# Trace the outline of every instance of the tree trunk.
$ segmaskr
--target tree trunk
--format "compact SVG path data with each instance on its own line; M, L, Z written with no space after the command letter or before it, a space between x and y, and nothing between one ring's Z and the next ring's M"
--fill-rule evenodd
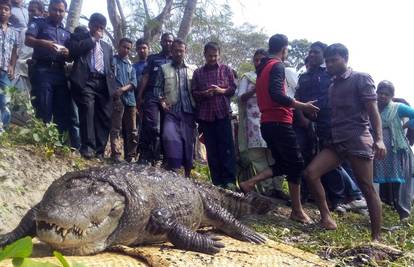
M72 0L70 4L70 5L67 18L66 26L66 30L70 31L68 32L73 32L73 31L79 24L79 19L80 19L83 2L83 0Z
M153 19L148 19L147 17L147 21L144 26L144 38L150 42L155 40L155 39L159 37L160 33L161 33L162 27L166 18L170 16L173 3L173 0L166 0L165 5L163 9L159 15ZM144 0L144 4L146 3L145 0Z
M197 0L187 0L184 11L182 21L181 19L180 27L178 32L177 37L183 40L186 40L191 28L193 17L196 8L197 2Z
M119 40L125 36L126 30L126 19L124 15L122 7L119 0L107 0L107 8L109 16L109 18L113 27L113 39L112 41L115 48L118 44Z

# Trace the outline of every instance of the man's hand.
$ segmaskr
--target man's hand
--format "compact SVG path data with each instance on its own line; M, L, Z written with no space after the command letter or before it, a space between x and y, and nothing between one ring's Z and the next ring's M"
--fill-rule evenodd
M317 106L313 105L317 100L310 101L305 103L298 101L294 100L293 104L293 108L302 110L305 113L312 117L316 117L316 116L320 109Z
M56 49L56 45L53 41L47 40L42 40L41 44L42 44L43 47L49 50L56 52L58 52L57 47Z
M69 55L69 50L65 47L66 48L61 48L59 51L59 53L63 55L64 57L68 57Z
M161 103L161 107L162 107L164 111L169 111L171 107L172 106L165 101L166 100L161 100L160 103Z
M381 160L385 158L387 151L385 145L382 140L378 140L374 142L374 145L375 159Z
M97 31L93 33L93 37L97 40L99 40L103 38L104 32L100 30L97 30Z
M112 97L113 95L113 98L120 98L122 96L123 92L124 92L122 87L120 87L113 93Z
M13 66L8 66L7 72L8 76L9 79L12 80L14 79L15 75L15 70Z
M227 89L222 88L216 85L212 85L212 88L208 90L212 90L213 94L217 95L221 95L226 93Z
M210 97L214 95L214 91L213 93L214 88L212 88L202 91L200 91L199 94L205 97Z

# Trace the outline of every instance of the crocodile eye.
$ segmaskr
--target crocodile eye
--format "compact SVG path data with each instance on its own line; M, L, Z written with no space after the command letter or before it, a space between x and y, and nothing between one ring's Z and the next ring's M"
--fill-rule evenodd
M95 187L97 186L93 187L93 194L97 195L101 195L104 194L105 190L105 189L101 187Z

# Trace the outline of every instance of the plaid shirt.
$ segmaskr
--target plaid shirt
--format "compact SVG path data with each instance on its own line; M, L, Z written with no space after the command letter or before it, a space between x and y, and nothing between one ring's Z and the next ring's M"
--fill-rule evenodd
M211 122L217 119L222 119L228 117L231 110L230 107L230 97L234 95L236 87L233 73L230 67L219 64L214 66L205 65L194 72L192 83L192 93L197 105L196 118L199 120ZM224 95L215 95L208 97L200 95L200 92L210 89L212 85L216 85L222 88L228 89Z
M19 34L14 28L10 27L10 23L8 27L7 27L6 31L0 30L0 69L6 72L10 64L12 53L13 48L19 46Z

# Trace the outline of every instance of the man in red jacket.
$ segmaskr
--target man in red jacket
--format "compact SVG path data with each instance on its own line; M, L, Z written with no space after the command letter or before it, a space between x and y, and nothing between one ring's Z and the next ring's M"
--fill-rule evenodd
M313 101L302 103L291 98L286 95L286 91L285 70L283 62L287 57L288 51L288 40L286 36L281 34L275 34L269 40L269 57L263 59L261 65L257 68L258 75L256 85L256 91L258 104L261 114L261 132L263 137L275 160L275 164L268 169L251 178L251 179L240 184L241 189L245 192L251 191L256 183L274 176L286 175L288 182L290 195L292 202L292 211L290 219L304 223L309 223L310 219L305 213L302 208L300 200L300 185L304 164L292 125L293 117L293 108L302 110L306 113L316 116L319 108L313 105Z

